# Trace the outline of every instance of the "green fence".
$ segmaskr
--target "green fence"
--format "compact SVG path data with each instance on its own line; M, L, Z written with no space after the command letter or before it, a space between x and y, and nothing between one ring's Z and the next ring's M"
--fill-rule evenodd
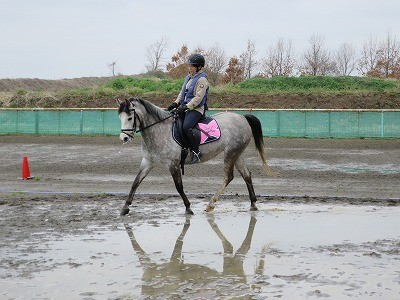
M262 124L264 136L275 137L298 137L321 138L400 138L400 110L249 110L231 110L240 114L251 113L258 117ZM0 134L75 135L117 135L120 131L120 124L116 109L0 109ZM209 110L208 116L219 112L221 110Z
M0 110L0 134L29 134L52 135L60 135L64 134L71 135L104 135L109 134L114 135L120 132L120 123L115 109L46 109L34 110L17 109L13 110Z

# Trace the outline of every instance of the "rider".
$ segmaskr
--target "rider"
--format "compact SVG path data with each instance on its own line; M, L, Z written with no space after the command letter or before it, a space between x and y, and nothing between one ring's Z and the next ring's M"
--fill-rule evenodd
M205 59L203 55L197 53L191 55L186 63L188 66L189 73L186 77L180 93L177 98L168 108L169 111L179 107L179 111L184 115L183 128L183 132L191 150L193 153L191 164L200 162L201 155L198 142L194 134L193 129L202 117L207 109L207 101L209 85L206 75L203 70L205 63Z

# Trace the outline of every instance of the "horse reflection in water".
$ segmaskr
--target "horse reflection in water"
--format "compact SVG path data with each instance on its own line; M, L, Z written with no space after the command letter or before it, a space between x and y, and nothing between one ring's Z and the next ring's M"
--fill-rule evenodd
M243 266L244 260L250 248L254 230L257 221L255 217L251 216L246 236L238 250L234 254L232 244L228 241L215 222L213 216L209 216L207 220L213 230L221 241L224 250L223 259L223 271L219 272L206 266L198 264L191 264L185 263L182 256L183 240L190 226L190 217L187 217L184 225L182 231L176 241L173 252L168 262L164 263L158 263L152 262L150 258L141 247L135 237L132 228L125 223L125 227L131 241L132 246L138 257L143 270L142 283L142 295L158 299L165 299L170 297L178 299L189 296L196 297L196 299L216 299L220 297L240 297L240 299L254 299L254 286L250 286L247 281ZM256 268L255 273L261 275L264 268L264 254L263 252Z

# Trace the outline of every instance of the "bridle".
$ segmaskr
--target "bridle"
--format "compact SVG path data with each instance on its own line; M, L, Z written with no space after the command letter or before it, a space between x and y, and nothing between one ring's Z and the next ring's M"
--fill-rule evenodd
M125 134L131 138L132 139L134 138L134 134L137 133L144 131L144 130L149 128L170 118L174 116L174 114L170 114L170 115L156 122L144 127L143 126L139 116L136 112L135 108L129 108L129 112L133 112L133 116L134 120L132 128L125 129L121 129L121 132ZM139 129L135 129L137 128L137 121L138 119Z
M121 132L125 134L131 138L132 140L134 137L134 133L140 132L142 130L136 130L137 127L136 120L139 120L139 127L141 126L141 122L140 119L135 110L135 108L130 108L129 111L132 112L133 110L133 116L134 120L133 125L131 129L129 128L125 128L121 129Z

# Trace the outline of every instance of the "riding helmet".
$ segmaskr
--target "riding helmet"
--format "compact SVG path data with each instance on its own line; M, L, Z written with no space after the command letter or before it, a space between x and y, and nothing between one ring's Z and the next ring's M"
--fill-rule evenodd
M196 67L204 67L205 63L205 59L203 55L197 53L189 56L188 61L187 60L186 64L192 65Z

